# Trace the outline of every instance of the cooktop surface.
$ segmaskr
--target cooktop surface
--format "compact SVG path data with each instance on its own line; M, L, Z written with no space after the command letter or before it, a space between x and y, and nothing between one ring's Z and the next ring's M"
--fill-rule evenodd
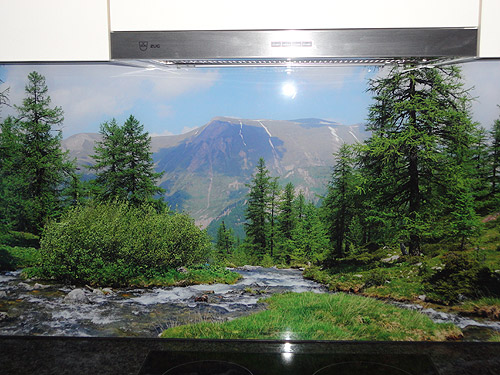
M315 375L415 375L439 375L429 356L422 354L401 354L395 355L390 353L384 354L348 354L338 353L326 354L285 352L281 353L251 353L215 352L162 351L150 351L142 366L139 375L262 375L286 374Z

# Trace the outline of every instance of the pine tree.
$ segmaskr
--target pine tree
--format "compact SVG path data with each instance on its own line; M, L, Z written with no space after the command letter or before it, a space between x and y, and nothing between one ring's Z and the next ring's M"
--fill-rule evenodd
M285 239L292 239L292 232L295 226L296 222L294 202L295 198L295 194L294 185L290 182L286 184L281 197L281 201L279 207L280 212L278 218L280 232Z
M96 181L98 188L97 196L102 200L112 199L127 200L136 205L153 200L154 195L165 191L156 185L156 181L163 174L154 172L154 166L150 149L151 141L148 133L144 131L144 127L131 115L121 128L114 120L101 124L100 134L104 137L95 147L95 155L91 156L97 161L91 168L95 170L97 176Z
M280 187L277 178L273 178L270 182L269 189L269 226L270 230L269 237L269 242L270 256L273 257L275 248L278 229L277 221L278 207L278 201L280 194Z
M490 194L490 185L489 176L490 170L488 136L487 132L483 127L479 127L474 137L474 141L471 148L472 157L471 158L471 178L473 199L474 199L477 211L486 214L489 207L489 203L488 198Z
M370 175L381 194L380 208L386 210L392 210L400 222L400 232L405 233L409 241L410 254L419 254L422 237L426 231L432 230L432 218L443 211L443 202L451 208L454 202L444 202L441 197L445 195L447 187L459 178L465 178L463 167L468 161L475 124L472 123L469 112L470 98L462 84L459 69L455 67L417 69L410 67L395 67L387 77L370 81L369 89L374 95L375 104L369 108L369 120L367 129L372 131L372 136L367 142L365 159L367 169L371 169ZM466 182L464 188L469 189Z
M222 221L218 229L217 233L216 244L216 248L220 253L225 254L230 254L235 246L236 241L233 235L231 228L226 228L224 221Z
M7 117L3 123L1 123L0 140L0 169L0 231L5 231L9 229L23 229L18 227L21 220L21 215L23 208L23 200L20 194L23 190L25 181L20 171L22 164L22 151L19 127L12 117Z
M490 171L489 179L491 188L490 192L490 196L495 199L500 191L500 119L495 119L492 128L490 132L491 138L491 144L489 149L490 161Z
M353 216L353 204L354 188L353 165L354 162L352 149L346 144L343 144L335 155L336 163L333 170L332 176L323 205L324 215L326 219L331 241L337 256L342 257L349 252L348 230Z
M294 260L299 263L312 263L323 259L323 256L328 248L328 236L322 221L320 219L318 209L310 202L304 205L303 215L302 220L299 220L293 231L293 249L291 257Z
M59 107L50 107L51 100L48 94L48 89L44 77L35 71L28 75L28 83L25 89L27 95L21 106L15 106L18 112L18 121L21 133L22 157L22 165L20 171L23 175L26 182L24 191L22 193L24 201L24 225L25 229L34 233L39 233L49 218L58 216L61 211L61 192L65 181L69 173L74 170L74 165L67 160L67 153L62 152L61 145L62 135L60 130L53 128L61 125L63 121L63 110Z
M245 217L246 218L245 229L246 235L253 247L256 255L263 256L267 251L268 242L269 224L268 219L269 197L271 178L267 169L263 158L260 158L256 167L256 172L252 179L251 183L247 185L250 189Z

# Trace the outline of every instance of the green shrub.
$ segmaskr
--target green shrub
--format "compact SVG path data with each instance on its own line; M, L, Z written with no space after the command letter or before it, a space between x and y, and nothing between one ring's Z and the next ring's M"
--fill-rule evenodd
M388 274L384 269L376 268L369 272L365 281L365 287L375 286L379 286L383 285L387 282L385 281L390 281L390 278Z
M109 202L91 204L74 208L65 213L59 222L52 222L46 226L41 239L41 276L52 277L65 282L117 285L126 284L128 280L140 276L151 277L169 269L204 261L209 254L210 244L208 236L194 224L193 220L188 215L164 211L159 213L151 206L134 207L126 203Z
M436 272L431 273L428 267L422 274L424 277L424 288L429 299L439 302L447 303L457 302L463 297L472 297L495 296L500 295L500 277L496 274L486 267L481 267L478 262L465 253L459 253L451 252L444 255L442 259L444 264L443 269Z

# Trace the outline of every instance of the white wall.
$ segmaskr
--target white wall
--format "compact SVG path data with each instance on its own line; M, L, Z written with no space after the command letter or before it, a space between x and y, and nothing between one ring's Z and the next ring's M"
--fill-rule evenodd
M480 27L480 57L500 57L500 0L308 0L301 2L286 0L60 0L0 0L0 62L65 61L109 61L109 31L158 30L279 29L356 28L431 27Z
M480 0L309 0L301 1L279 0L177 0L173 1L157 0L110 0L111 16L111 27L112 31L155 30L208 30L269 29L363 28L432 27L478 27Z
M109 41L108 0L0 0L0 60L5 62L14 61L105 61L110 60Z

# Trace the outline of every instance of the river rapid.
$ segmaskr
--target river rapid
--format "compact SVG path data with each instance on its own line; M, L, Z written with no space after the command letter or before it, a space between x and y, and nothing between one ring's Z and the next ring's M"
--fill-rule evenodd
M61 336L156 337L165 329L179 325L204 321L215 322L227 321L265 309L265 304L259 303L260 299L270 296L275 293L292 292L304 292L327 293L327 289L320 284L303 278L300 270L267 268L246 266L239 269L233 269L243 277L234 285L221 284L201 285L181 287L129 288L120 289L102 288L104 289L82 288L58 284L41 284L35 280L23 280L20 271L0 273L0 335L50 335ZM397 303L402 308L418 310L438 323L451 322L463 329L466 340L478 341L486 340L492 331L500 331L500 322L479 321L449 313L423 308L418 305Z
M265 305L257 301L275 293L312 291L318 293L326 292L325 288L319 284L303 278L301 271L246 266L241 269L235 269L243 278L234 285L221 284L199 285L180 287L136 288L132 289L103 289L79 288L57 284L40 284L35 281L23 280L19 272L0 272L0 312L0 335L116 336L128 336L155 337L167 328L184 324L205 321L226 321L265 309ZM71 293L75 298L67 297Z

